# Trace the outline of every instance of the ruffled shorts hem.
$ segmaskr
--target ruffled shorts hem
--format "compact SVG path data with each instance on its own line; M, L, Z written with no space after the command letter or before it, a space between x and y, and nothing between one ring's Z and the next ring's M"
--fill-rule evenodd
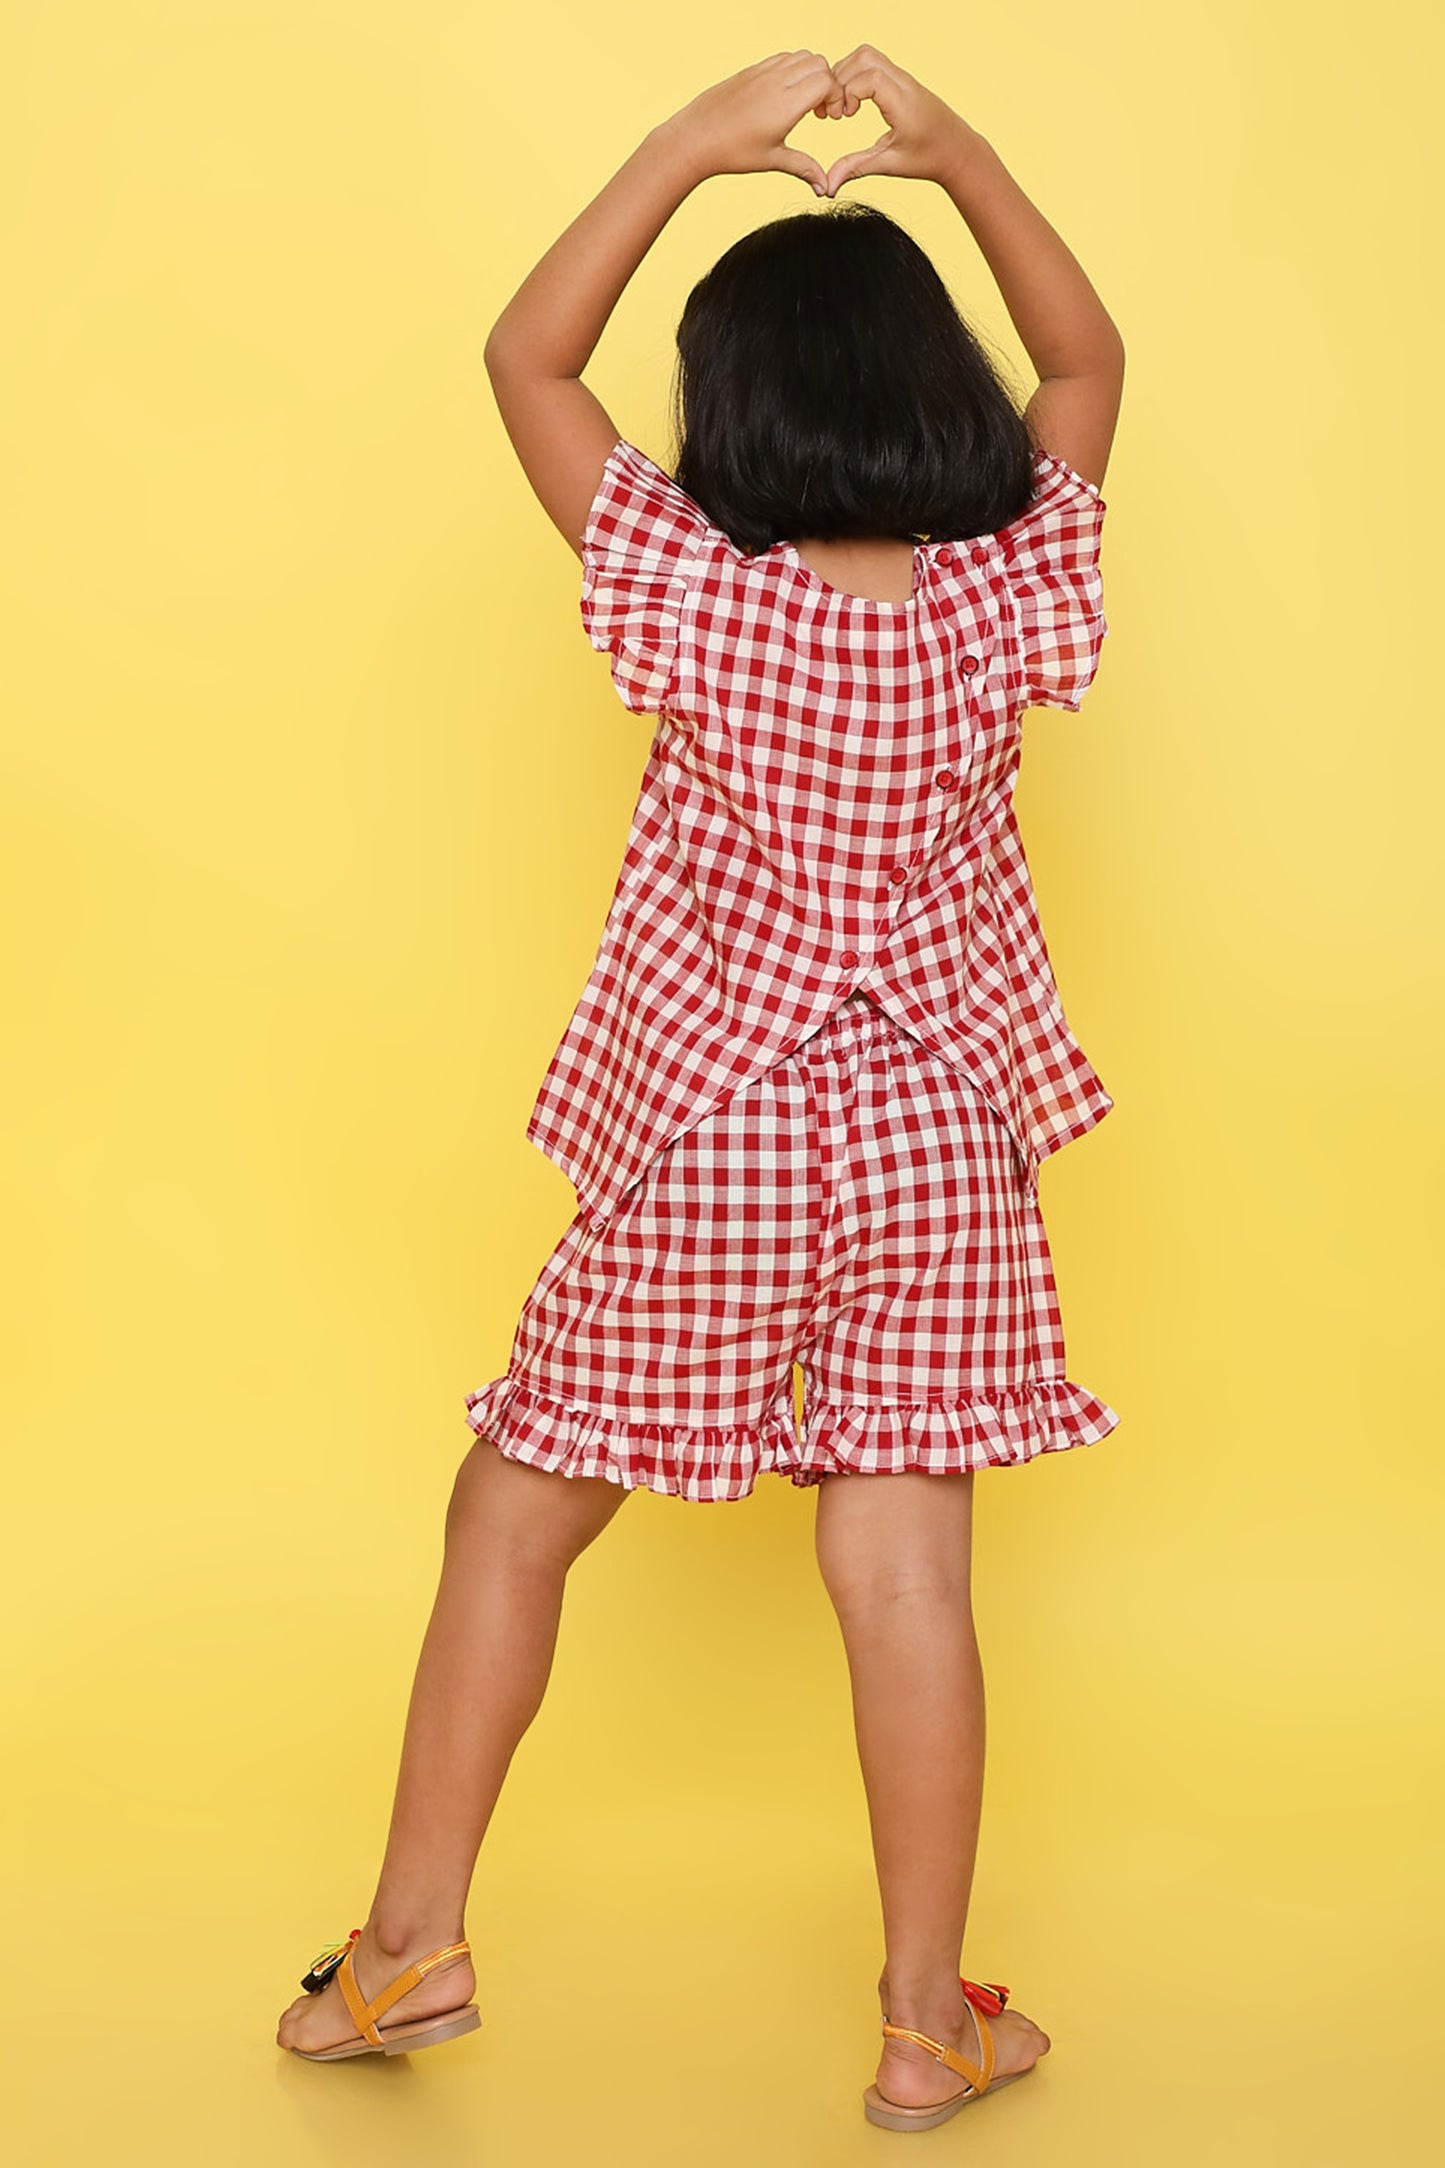
M640 1487L705 1503L747 1497L759 1472L784 1472L798 1450L792 1415L785 1407L755 1426L701 1427L631 1421L545 1398L519 1379L508 1374L466 1397L467 1422L507 1457L569 1476L602 1477L630 1488Z
M1115 1428L1120 1418L1111 1407L1083 1387L1061 1376L1018 1389L1003 1388L959 1403L833 1407L818 1402L808 1414L806 1445L802 1446L791 1479L802 1487L834 1473L970 1472L984 1467L1021 1465L1046 1454L1098 1442Z
M704 1427L635 1422L548 1399L510 1373L465 1397L468 1424L507 1457L566 1476L594 1477L704 1503L748 1497L760 1472L787 1476L796 1487L810 1487L837 1473L965 1472L988 1466L1021 1465L1043 1454L1097 1442L1113 1430L1120 1418L1104 1401L1063 1377L948 1405L812 1407L807 1417L807 1442L799 1443L790 1406L783 1405L755 1426Z

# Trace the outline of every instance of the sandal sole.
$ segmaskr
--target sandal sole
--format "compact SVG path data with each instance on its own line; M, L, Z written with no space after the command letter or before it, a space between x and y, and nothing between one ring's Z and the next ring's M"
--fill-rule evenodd
M381 2041L380 2047L362 2038L315 2052L293 2048L289 2051L307 2060L324 2061L347 2059L366 2054L392 2055L409 2053L415 2049L439 2044L478 2028L482 2022L477 2005L468 2005L460 2010L437 2018L417 2020L390 2028L380 2027Z
M1037 2065L1031 2065L1026 2069L994 2079L982 2094L969 2087L946 2102L911 2109L888 2101L878 2091L875 2084L867 2087L863 2095L864 2112L867 2120L876 2126L899 2131L924 2130L936 2127L949 2119L962 2108L1027 2075Z

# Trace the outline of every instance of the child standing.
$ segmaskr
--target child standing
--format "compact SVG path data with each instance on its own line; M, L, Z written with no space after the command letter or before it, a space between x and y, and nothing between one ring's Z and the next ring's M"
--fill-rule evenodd
M322 1954L278 2028L279 2044L321 2059L426 2046L479 2023L463 1911L475 1859L513 1751L542 1701L569 1567L637 1486L705 1502L744 1497L764 1470L817 1489L816 1552L844 1634L884 1918L883 2053L864 2111L887 2128L924 2129L1033 2066L1049 2041L998 1985L959 1974L981 1803L985 1703L969 1586L973 1472L1101 1440L1119 1417L1070 1378L1036 1179L1043 1158L1102 1119L1113 1101L1067 1029L1011 804L1028 707L1080 708L1106 634L1098 566L1104 469L1122 390L1123 346L1083 271L980 135L895 63L865 46L833 66L812 52L780 53L711 88L655 130L533 270L492 331L486 361L505 425L539 499L582 558L582 619L627 708L658 720L615 896L594 969L541 1087L528 1134L573 1180L579 1207L523 1306L506 1375L466 1398L476 1435L449 1505L445 1564L413 1691L389 1844L366 1926ZM677 204L710 173L788 170L829 198L856 173L934 180L948 191L983 250L1042 381L1021 416L921 249L885 214L856 203L784 218L743 237L692 291L679 328L681 455L671 476L620 435L579 376L625 284ZM875 101L889 132L827 173L784 140L802 116L847 117ZM805 1375L801 1436L793 1415L793 1362Z

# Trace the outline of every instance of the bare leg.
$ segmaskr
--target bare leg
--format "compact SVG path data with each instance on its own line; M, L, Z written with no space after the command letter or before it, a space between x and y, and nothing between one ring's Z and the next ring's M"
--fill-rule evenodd
M463 1937L466 1899L478 1852L514 1751L541 1705L554 1656L567 1571L630 1494L605 1478L564 1477L507 1458L481 1438L460 1466L447 1512L444 1564L409 1703L388 1842L376 1892L352 1962L362 1993L370 1997L413 1960ZM321 2048L356 2036L335 1980L321 1994L300 1996L282 2015L276 2039L283 2047ZM386 2024L456 2007L470 1998L476 1982L469 1959L459 1958L429 1974L387 2012Z
M819 1566L842 1628L882 1906L885 1963L879 1986L884 2018L947 2043L974 2062L979 2040L960 1982L963 1942L980 1828L985 1744L984 1680L971 1607L973 1474L935 1475L913 1472L889 1476L830 1475L820 1484L814 1533ZM876 2084L885 2097L901 2105L925 2105L955 2096L964 2082L914 2042L884 2042ZM1004 2011L993 2024L999 2076L1031 2065L1050 2042L1023 2014Z

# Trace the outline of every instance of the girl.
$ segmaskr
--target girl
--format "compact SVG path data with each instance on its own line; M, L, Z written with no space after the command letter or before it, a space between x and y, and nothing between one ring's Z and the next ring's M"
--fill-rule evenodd
M707 1502L746 1496L760 1470L817 1488L816 1553L844 1635L882 1904L884 2049L865 2113L889 2129L924 2129L1033 2066L1050 2041L994 1984L959 1974L981 1804L985 1705L969 1580L973 1471L1101 1440L1119 1418L1064 1372L1063 1334L1036 1188L1039 1162L1113 1105L1063 1020L1011 806L1024 710L1039 703L1078 710L1106 633L1098 571L1102 478L1121 396L1122 341L1078 264L981 136L904 70L867 45L832 66L811 51L780 53L705 91L648 137L531 272L490 333L485 358L506 429L543 506L582 559L582 619L628 709L658 718L624 863L595 967L541 1089L528 1133L575 1182L579 1207L524 1305L506 1375L466 1398L476 1438L451 1495L441 1585L420 1657L387 1851L366 1925L322 1953L278 2027L280 2045L322 2060L431 2044L479 2023L463 1910L477 1854L512 1754L542 1701L569 1567L637 1486ZM890 218L857 203L785 217L743 237L691 292L679 327L681 455L671 476L620 435L579 375L635 267L677 205L707 175L770 170L796 174L826 200L859 173L932 180L947 191L982 248L1042 381L1021 416L923 253ZM825 173L784 138L803 116L849 117L870 98L888 133ZM801 1436L793 1418L793 1361L805 1377Z

